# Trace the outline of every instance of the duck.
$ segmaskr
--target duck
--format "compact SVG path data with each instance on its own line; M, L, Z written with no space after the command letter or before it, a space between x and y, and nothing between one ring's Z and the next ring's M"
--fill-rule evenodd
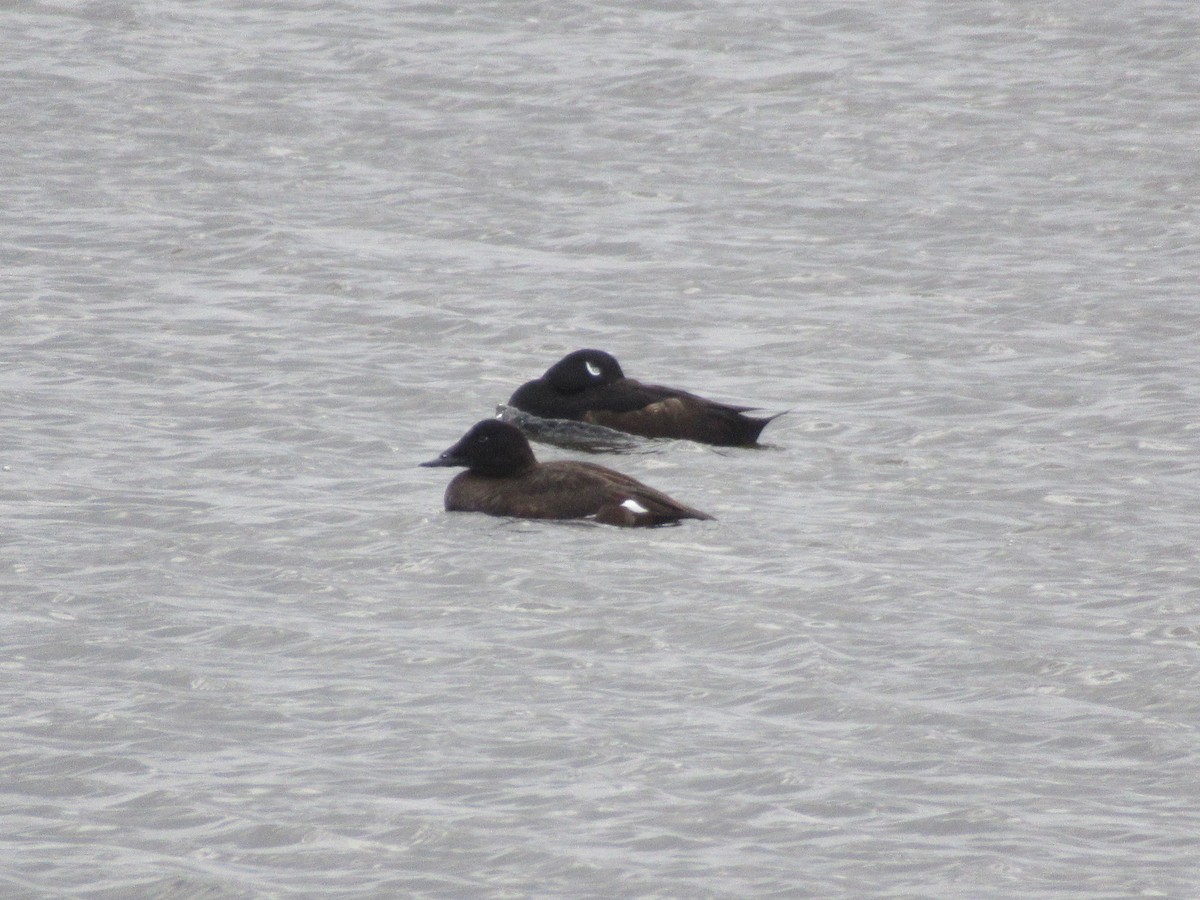
M473 425L460 440L433 459L419 464L423 467L467 467L453 478L445 491L444 504L447 511L481 512L489 515L537 519L587 519L604 524L625 527L650 527L680 523L683 519L711 520L713 516L683 504L629 476L594 463L567 460L538 463L524 434L513 424L489 418Z
M779 415L761 418L744 415L755 407L722 404L679 389L644 383L626 377L615 356L601 350L581 349L568 354L548 369L541 377L521 385L507 402L510 407L541 418L580 421L644 437L685 439L717 446L750 446L756 444L765 426Z

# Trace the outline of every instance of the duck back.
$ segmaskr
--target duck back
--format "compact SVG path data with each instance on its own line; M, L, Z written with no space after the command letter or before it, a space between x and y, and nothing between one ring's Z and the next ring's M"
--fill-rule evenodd
M481 512L493 515L543 519L592 519L601 523L626 527L649 527L676 523L684 519L711 520L710 515L685 505L629 476L595 464L581 461L555 461L540 464L528 471L512 477L495 478L464 471L452 480L446 491L445 504L447 510Z

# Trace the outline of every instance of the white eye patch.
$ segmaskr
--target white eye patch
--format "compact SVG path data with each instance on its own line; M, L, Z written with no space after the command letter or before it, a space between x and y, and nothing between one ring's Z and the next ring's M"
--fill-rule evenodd
M590 375L594 377L599 377L601 373L600 367L591 361L585 361L585 368Z
M650 511L644 507L635 500L631 498L628 498L619 505L637 514L645 514Z

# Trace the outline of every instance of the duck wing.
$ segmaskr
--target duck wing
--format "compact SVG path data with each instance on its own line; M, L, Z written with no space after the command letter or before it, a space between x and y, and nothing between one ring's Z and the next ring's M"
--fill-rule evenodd
M618 393L615 385L589 393L588 408L583 415L583 421L647 437L682 438L715 445L734 446L754 444L771 418L754 418L743 414L753 408L719 403L688 392L657 385L644 385L625 378Z
M628 527L648 527L676 523L683 519L710 520L713 516L681 503L673 498L627 475L593 463L573 461L543 464L540 468L553 474L561 490L570 490L587 511L584 515L606 524Z

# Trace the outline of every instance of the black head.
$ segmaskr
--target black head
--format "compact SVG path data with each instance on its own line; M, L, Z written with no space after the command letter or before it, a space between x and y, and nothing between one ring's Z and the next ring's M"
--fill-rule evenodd
M428 467L466 467L473 473L491 476L505 476L518 474L536 464L535 458L526 438L515 426L495 419L479 421L454 445L432 460L419 464Z
M624 377L618 361L611 355L603 351L592 349L582 349L570 353L548 370L542 377L555 389L563 393L575 393L599 385L611 383Z

